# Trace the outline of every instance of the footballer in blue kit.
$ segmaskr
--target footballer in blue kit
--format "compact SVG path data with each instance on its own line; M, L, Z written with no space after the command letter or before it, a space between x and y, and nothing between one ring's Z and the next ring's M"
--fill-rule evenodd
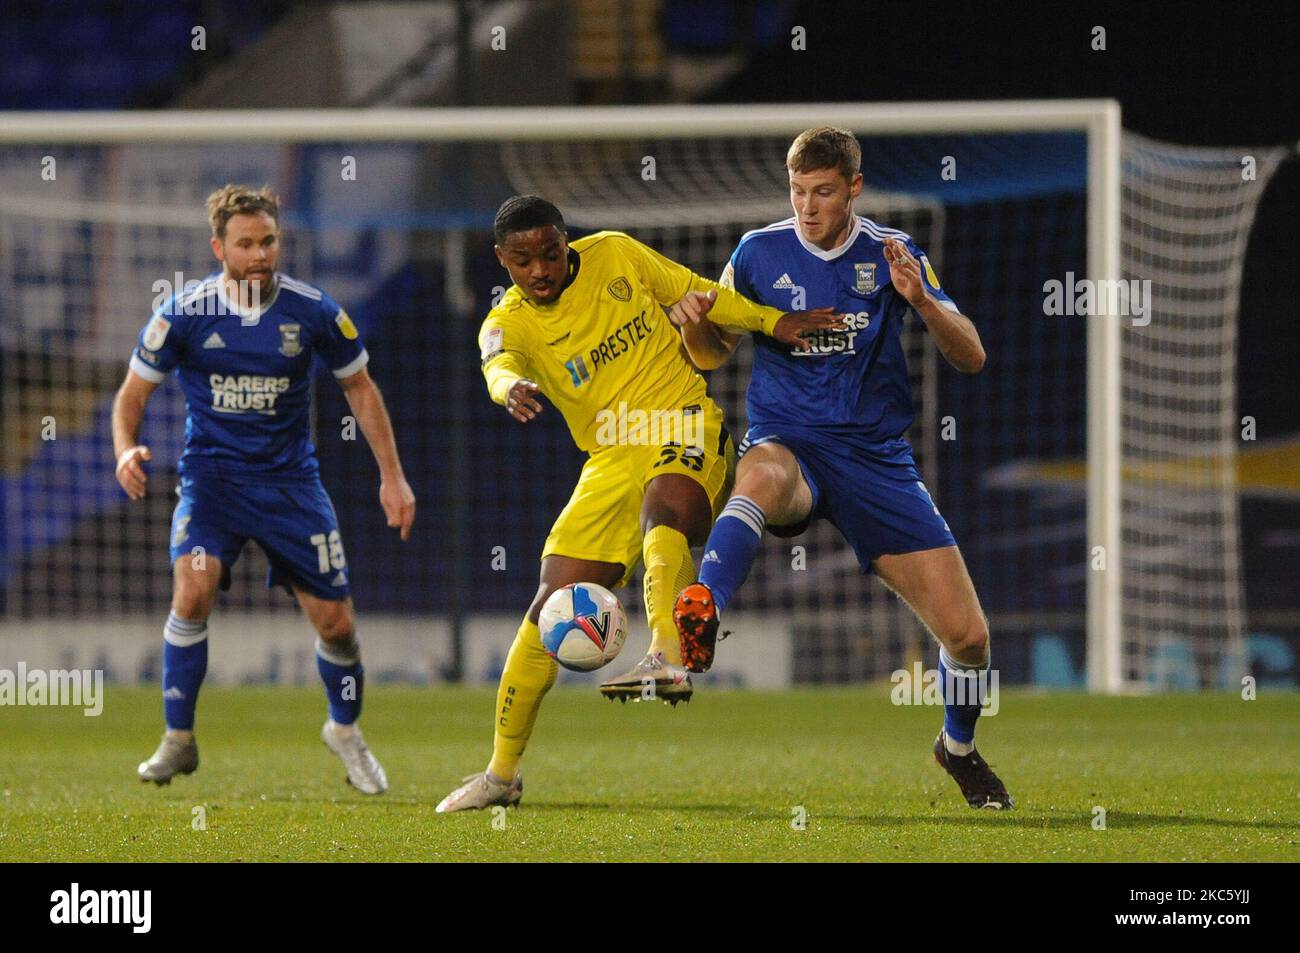
M281 586L294 595L317 632L316 656L330 711L321 738L345 763L349 783L364 793L380 793L388 787L384 771L366 744L358 726L364 681L348 583L348 569L336 513L321 481L310 430L311 369L319 358L339 382L381 469L380 501L389 522L407 540L414 515L414 497L403 473L390 420L380 394L367 370L368 356L352 318L323 291L275 270L279 252L279 204L271 191L228 184L208 198L213 251L223 269L179 291L157 308L142 331L114 405L112 418L118 481L132 500L145 496L150 450L138 443L139 428L150 394L174 371L186 401L185 443L169 544L174 584L171 610L164 628L163 693L166 731L157 752L137 768L140 779L163 784L198 767L198 752L193 730L198 692L207 668L207 621L215 596L248 539L257 541L270 562L267 586Z
M853 202L862 189L860 145L849 131L819 126L796 137L786 157L794 216L743 236L720 280L751 300L786 310L829 307L844 318L836 326L812 332L795 348L754 332L754 362L746 400L750 426L741 446L735 486L707 541L698 582L680 592L674 611L687 669L702 673L712 664L720 615L748 574L766 529L781 537L799 535L816 519L830 520L853 548L864 571L874 573L909 604L940 644L939 669L945 690L945 721L933 748L935 759L956 781L971 807L1011 809L1015 802L974 746L974 733L988 681L988 624L952 533L921 479L905 434L915 415L900 331L910 312L916 312L947 361L960 372L977 373L986 360L977 330L944 290L926 254L909 235L854 214ZM713 305L710 296L693 292L674 307L672 317L695 364L705 370L721 366L742 336L701 319Z

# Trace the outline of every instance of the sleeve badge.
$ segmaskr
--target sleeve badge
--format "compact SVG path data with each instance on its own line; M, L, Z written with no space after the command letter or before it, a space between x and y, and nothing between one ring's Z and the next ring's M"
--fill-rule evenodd
M922 255L920 259L924 270L926 279L932 288L937 289L941 287L938 277L927 256Z
M358 330L350 317L345 311L341 309L334 320L344 338L348 340L355 340L358 336Z
M717 283L721 286L728 289L734 290L735 286L734 268L730 260L728 262L720 276Z
M481 362L485 364L504 351L504 336L503 329L499 327L494 327L488 330L481 349Z
M144 332L142 342L145 349L152 351L157 351L162 347L172 323L160 315L155 315L150 321Z

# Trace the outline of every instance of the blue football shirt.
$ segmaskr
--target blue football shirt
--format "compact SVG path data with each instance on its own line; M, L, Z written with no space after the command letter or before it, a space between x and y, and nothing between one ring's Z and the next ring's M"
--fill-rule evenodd
M804 240L793 217L743 235L721 279L752 300L788 311L830 306L847 315L848 330L818 332L808 353L791 348L761 333L754 333L755 357L747 398L750 426L811 430L873 446L900 442L914 417L909 376L900 334L910 305L892 286L883 244L886 238L899 239L919 262L926 289L947 309L959 310L942 288L924 252L907 233L879 225L863 216L855 216L848 237L840 247L826 252Z
M179 465L181 474L288 485L319 472L310 436L310 382L313 354L318 355L337 379L348 377L364 367L369 359L353 321L324 291L279 273L269 299L255 311L241 308L226 298L218 273L175 295L156 310L142 331L129 363L132 370L147 380L160 384L173 369L186 399L185 447Z

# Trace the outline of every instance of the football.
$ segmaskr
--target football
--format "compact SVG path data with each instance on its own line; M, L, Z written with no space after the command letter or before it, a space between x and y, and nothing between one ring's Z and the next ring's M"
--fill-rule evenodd
M595 583L581 582L568 585L553 592L544 605L539 616L539 627L542 644L549 655L566 668L575 671L593 671L609 663L619 654L627 634L627 618L623 606L612 592Z

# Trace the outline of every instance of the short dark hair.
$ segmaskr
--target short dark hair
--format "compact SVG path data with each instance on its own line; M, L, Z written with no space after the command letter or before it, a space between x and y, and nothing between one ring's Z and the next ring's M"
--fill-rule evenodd
M565 232L565 224L561 213L557 207L546 199L536 195L516 195L505 200L497 211L494 222L494 236L497 244L502 244L508 234L551 225Z
M833 167L850 183L860 170L861 160L861 148L852 132L844 129L828 126L805 129L792 143L787 154L786 166L791 172L805 173Z

